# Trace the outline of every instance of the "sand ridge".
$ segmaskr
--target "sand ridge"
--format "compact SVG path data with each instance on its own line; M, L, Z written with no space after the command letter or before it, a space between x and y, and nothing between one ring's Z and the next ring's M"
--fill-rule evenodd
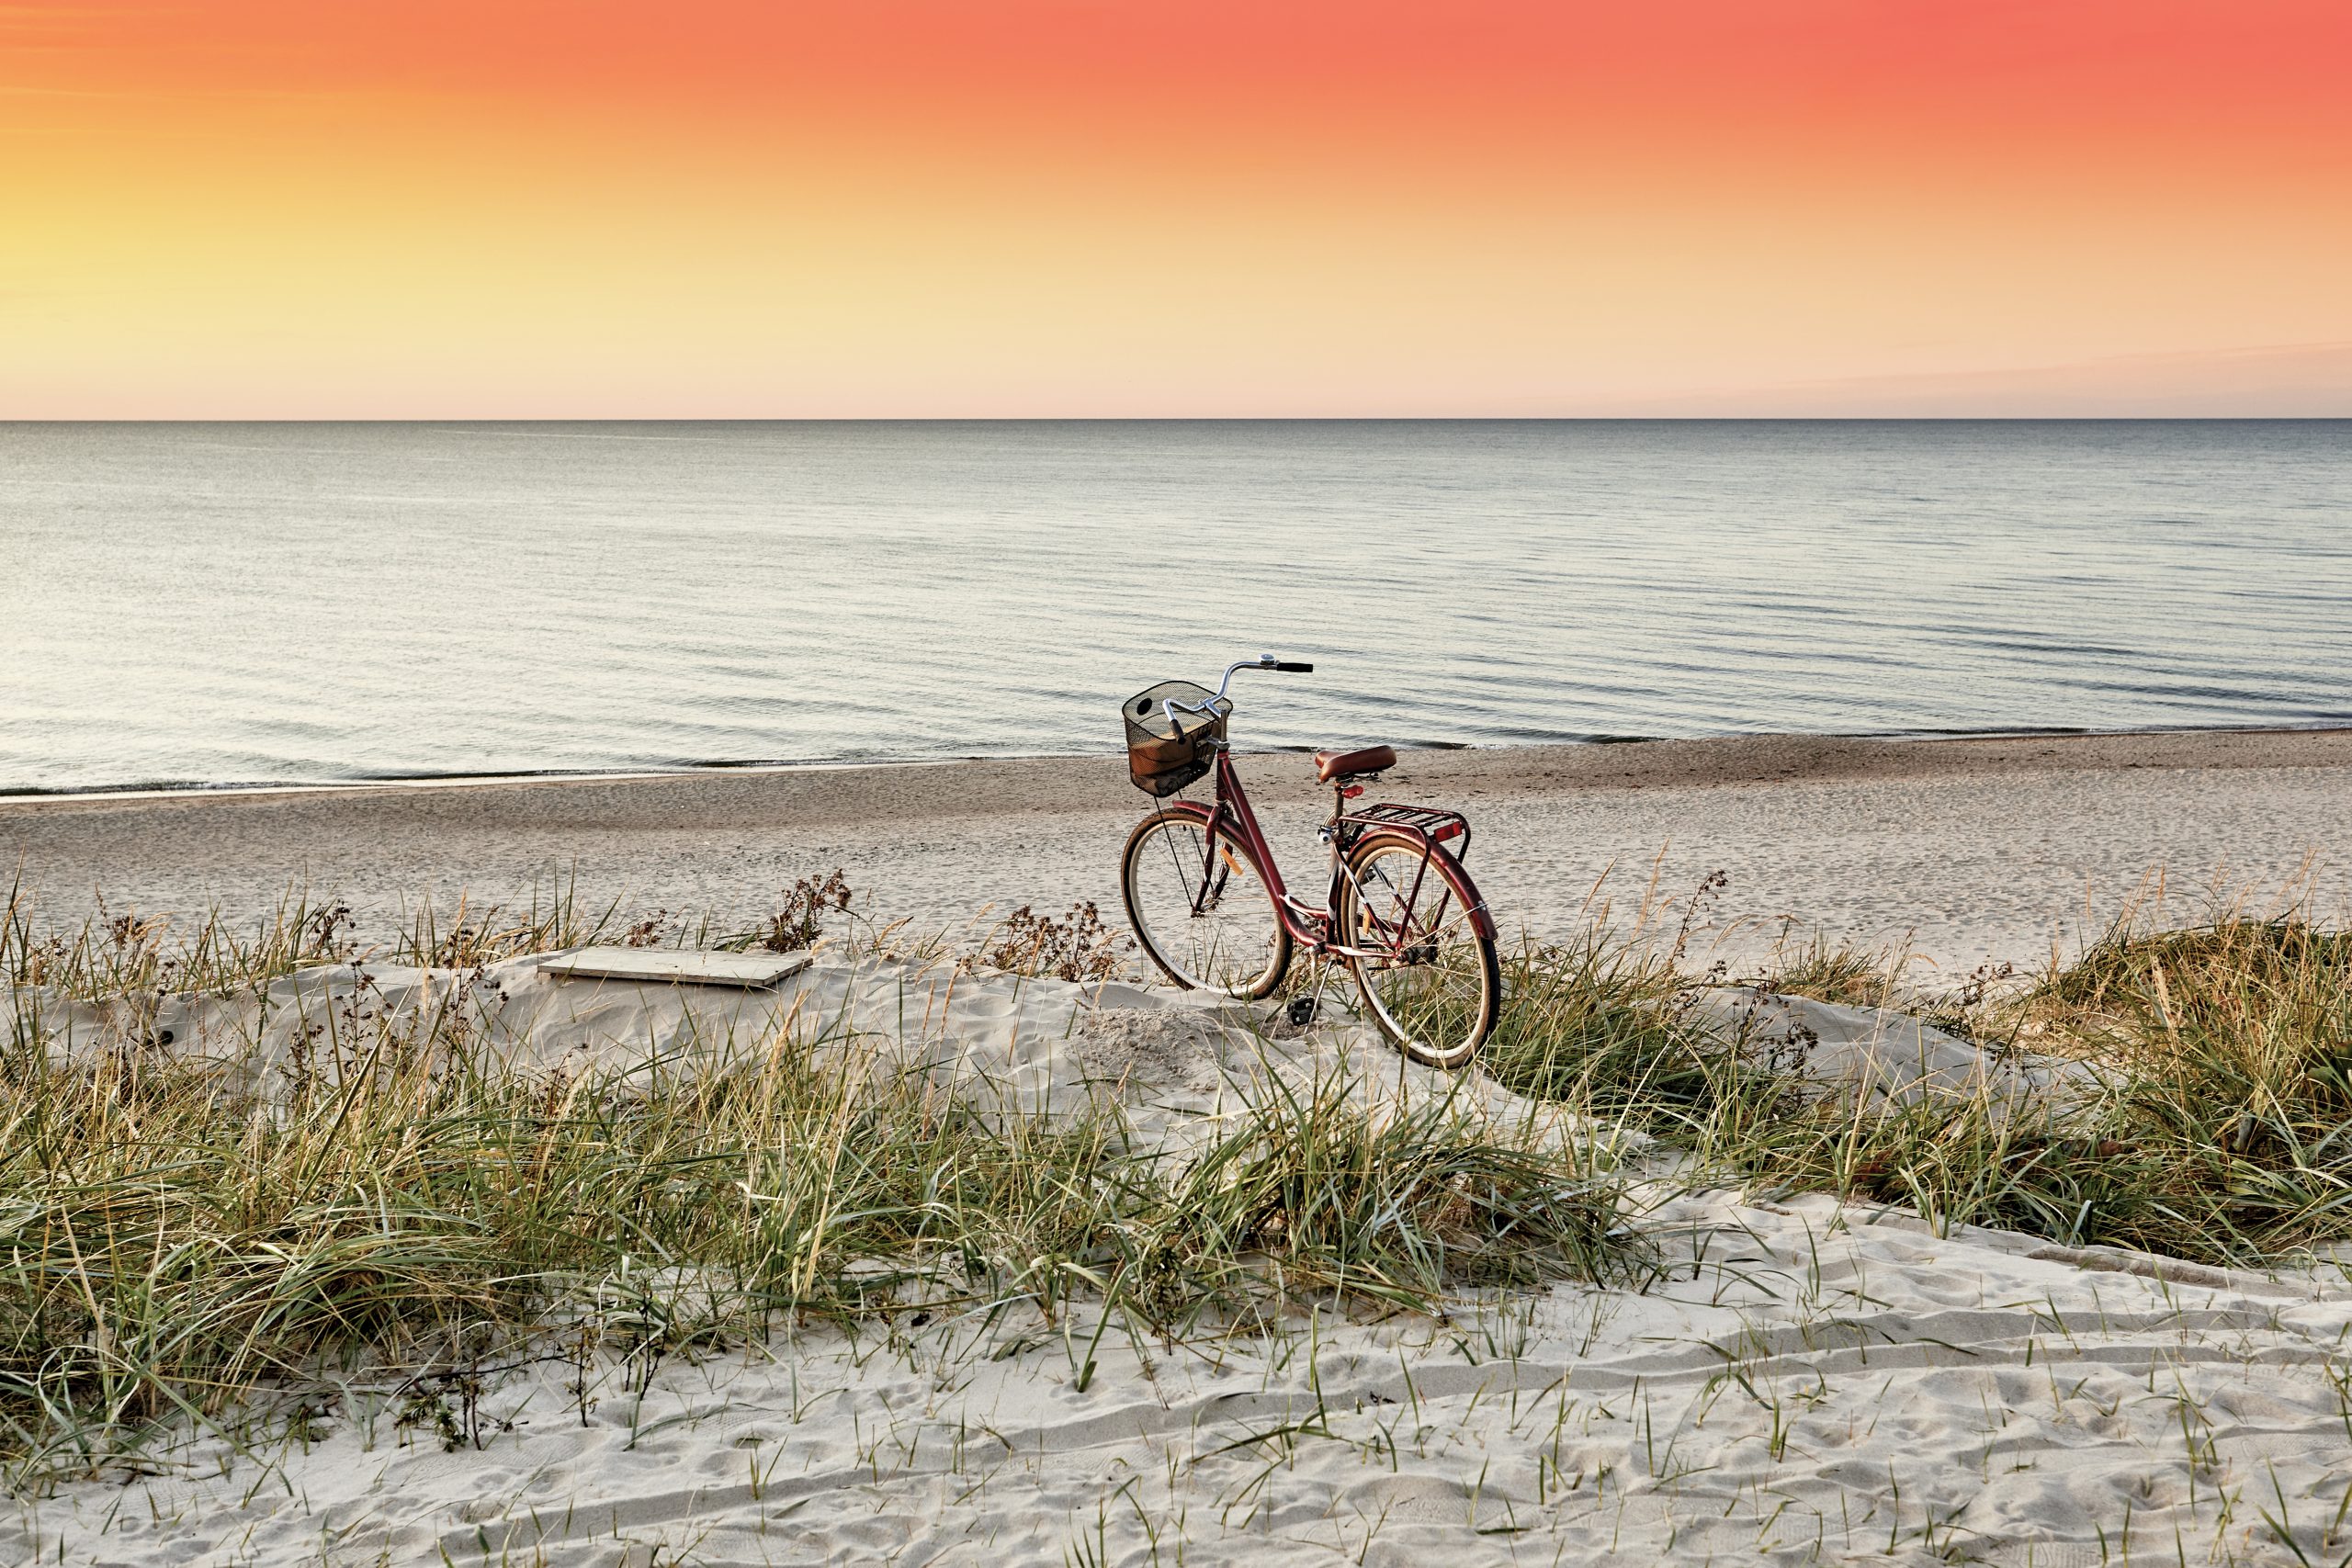
M1626 1554L1774 1561L2089 1562L2121 1552L2258 1562L2340 1557L2352 1290L2339 1269L2234 1271L1961 1225L1945 1231L1875 1204L1677 1190L1662 1180L1635 1190L1658 1268L1641 1285L1462 1292L1432 1317L1298 1310L1258 1329L1161 1336L1079 1303L1049 1317L1028 1297L831 1330L776 1324L766 1340L662 1356L519 1347L485 1362L327 1371L315 1388L266 1390L242 1434L173 1425L131 1461L18 1500L0 1536L17 1561L292 1568L302 1562L782 1563L786 1562L1606 1562ZM257 1029L266 1069L317 1016L373 1006L395 1036L403 1017L453 1004L477 1008L488 1048L543 1072L584 1053L673 1070L792 1028L939 1080L978 1108L1038 1112L1107 1093L1173 1158L1237 1097L1337 1073L1376 1105L1444 1099L1464 1114L1522 1123L1547 1111L1470 1073L1450 1077L1408 1065L1342 1014L1275 1038L1272 1012L1113 984L1091 987L831 953L774 993L545 976L529 957L464 972L333 965L278 981L269 1008L200 1016L201 998L158 998L146 1011L57 1006L43 1017L66 1054L125 1045L207 1055ZM1826 1084L1916 1061L1906 1091L1972 1093L1995 1065L1961 1071L1963 1043L1872 1010L1720 995L1802 1034Z
M2352 1331L2352 1291L2234 1274L2195 1284L2075 1266L1996 1232L1937 1235L1900 1216L1815 1200L1755 1203L1696 1194L1652 1216L1685 1238L1676 1277L1642 1293L1579 1288L1464 1303L1444 1319L1359 1323L1316 1313L1261 1337L1170 1343L1077 1313L1051 1324L1029 1309L851 1335L814 1331L704 1357L601 1368L587 1381L559 1358L469 1378L349 1377L335 1415L292 1440L240 1453L215 1437L151 1452L146 1477L64 1487L0 1529L24 1560L197 1564L396 1562L749 1564L897 1561L950 1563L1186 1562L1607 1562L1633 1552L1678 1561L2096 1562L2105 1554L2261 1562L2322 1560L2345 1483L2342 1390L2329 1373ZM445 1411L454 1444L414 1413Z
M1403 1058L1346 997L1327 986L1312 1023L1290 1023L1283 1002L1252 1003L1119 981L1074 982L1000 973L951 958L910 959L856 951L831 942L804 966L770 988L570 976L552 964L564 949L458 970L364 962L318 965L277 977L256 992L134 994L85 1002L37 989L8 994L8 1032L40 1038L57 1064L125 1052L220 1065L223 1090L235 1101L281 1097L294 1070L331 1085L373 1065L379 1042L453 1041L499 1072L570 1075L587 1066L634 1075L693 1070L786 1035L814 1040L820 1056L859 1055L876 1072L922 1077L976 1110L1030 1117L1073 1117L1113 1110L1152 1145L1211 1123L1276 1080L1296 1087L1343 1079L1354 1096L1398 1105L1441 1101L1521 1126L1557 1122L1555 1109L1506 1091L1476 1068L1450 1074ZM1678 1012L1773 1071L1800 1077L1827 1093L1881 1106L1939 1097L1989 1105L1997 1121L2096 1090L2087 1065L1984 1048L1901 1012L1730 986L1690 988Z

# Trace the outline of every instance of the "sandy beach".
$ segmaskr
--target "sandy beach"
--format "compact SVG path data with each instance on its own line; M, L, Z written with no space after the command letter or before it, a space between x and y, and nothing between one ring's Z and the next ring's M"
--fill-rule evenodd
M368 1161L412 1159L411 1117L458 1083L604 1116L802 1052L850 1094L915 1094L994 1126L1116 1126L1120 1160L1087 1182L1178 1182L1233 1134L1324 1104L1369 1126L1442 1128L1448 1147L1524 1150L1544 1170L1619 1183L1616 1273L1442 1290L1416 1307L1294 1300L1265 1321L1157 1322L1080 1287L1043 1293L1016 1247L1012 1286L945 1288L831 1318L730 1305L741 1271L621 1247L618 1272L564 1282L560 1314L514 1332L274 1371L199 1418L171 1407L128 1449L42 1438L0 1533L13 1560L128 1564L989 1562L1599 1562L1622 1559L1935 1562L2333 1562L2344 1556L2350 1285L2331 1245L2254 1269L2069 1241L2065 1214L2030 1235L1688 1168L1686 1152L1491 1077L1409 1066L1349 1007L1287 1029L1276 1006L1022 976L831 940L805 971L765 992L571 976L529 953L458 969L345 964L294 969L251 989L130 997L13 992L18 1040L39 1042L70 1100L83 1075L186 1068L257 1119L220 1157L268 1147L262 1123L399 1059L377 1156L349 1155L350 1111L300 1165L356 1157L361 1172L327 1180L316 1278L337 1277L336 1228L390 1246L383 1189L503 1158L502 1113L471 1125L492 1143L384 1179ZM1782 927L1910 946L1947 975L1997 958L2031 965L2161 874L2191 920L2199 887L2306 887L2316 918L2335 918L2352 833L2352 732L2237 732L1908 742L1784 739L1408 754L1383 794L1462 803L1481 825L1473 861L1508 919L1555 935L1588 919L1587 891L1612 862L1619 906L1730 875L1705 940L1753 952ZM1114 852L1142 802L1105 758L191 796L17 800L0 807L0 840L49 919L126 908L258 917L298 880L382 925L407 897L519 899L562 870L587 902L756 916L794 876L842 865L878 917L953 930L984 906L1115 904ZM1840 1105L1955 1118L2002 1145L2108 1092L2083 1064L1975 1043L1894 1011L1713 986L1681 1014ZM1246 759L1273 830L1304 850L1317 800L1302 757ZM111 1307L80 1259L41 1241L50 1280L78 1280L95 1326L61 1355L114 1357ZM777 1197L751 1176L712 1190L753 1233ZM120 1136L208 1137L201 1099L185 1134L152 1131L126 1078ZM820 1100L819 1118L766 1143L788 1165L798 1138L854 1125ZM206 1219L198 1231L273 1259L289 1244ZM893 1269L888 1252L842 1265L847 1282ZM118 1206L175 1165L116 1180ZM1262 1241L1232 1267L1280 1273ZM87 1246L122 1246L110 1210ZM706 1157L756 1171L759 1147ZM470 1064L447 1076L416 1043Z
M1302 1322L1266 1340L1172 1348L1083 1317L788 1339L596 1387L584 1416L560 1364L504 1375L471 1414L494 1435L480 1451L401 1425L398 1388L366 1385L316 1440L243 1458L217 1438L169 1458L175 1479L79 1485L24 1512L17 1548L87 1562L1011 1563L1598 1563L1620 1561L2049 1564L2134 1560L2292 1563L2335 1546L2344 1436L2328 1371L2352 1323L2352 1298L2256 1277L2155 1278L1996 1235L1948 1234L1817 1201L1745 1206L1718 1196L1659 1216L1696 1235L1684 1277L1640 1299L1563 1289L1463 1312L1443 1325Z
M56 1450L0 1526L13 1560L119 1564L540 1563L594 1565L833 1563L1597 1563L1620 1560L2047 1563L2334 1562L2343 1552L2349 1284L2332 1264L2244 1271L1964 1224L1938 1225L1885 1204L1680 1183L1657 1173L1627 1194L1644 1262L1611 1280L1453 1291L1433 1313L1302 1304L1262 1325L1159 1325L1075 1298L1050 1308L1020 1291L829 1326L772 1314L759 1334L689 1328L732 1288L725 1276L655 1268L532 1340L390 1364L364 1359L281 1379L204 1425L170 1419L131 1452ZM480 1032L514 1069L568 1075L591 1057L650 1077L794 1027L823 1027L838 1060L864 1051L989 1114L1076 1118L1114 1103L1144 1160L1182 1162L1239 1120L1332 1089L1379 1120L1431 1112L1577 1166L1577 1121L1485 1079L1408 1067L1360 1024L1339 1020L1283 1039L1252 1012L1170 995L826 955L775 995L562 978L521 957L481 972L322 969L274 984L268 1005L184 998L153 1018L189 1050L227 1049L266 1075L300 1069L305 1021L380 1006L390 1025L479 1001ZM1810 1035L1851 1024L1844 1065L1915 1085L1918 1040L1862 1011L1816 1007ZM96 1048L116 1013L85 1005L53 1017L61 1050Z
M1784 924L1871 944L1906 942L1939 969L1961 976L1991 959L2028 967L2110 919L2150 877L2162 876L2186 919L2212 886L2267 897L2310 865L2318 908L2343 908L2352 833L2352 730L2160 733L1902 742L1792 737L1500 750L1407 751L1380 795L1464 808L1477 825L1472 864L1505 930L1554 935L1578 921L1602 874L1620 909L1638 903L1655 871L1659 893L1681 898L1716 870L1730 877L1709 922L1735 953L1752 953ZM49 919L80 920L104 897L112 909L265 915L292 885L352 904L368 928L391 921L402 898L514 903L572 875L581 902L641 913L754 918L797 877L842 866L875 917L954 931L987 907L1061 909L1084 899L1115 911L1118 845L1148 803L1106 757L271 793L0 800L0 859L17 863ZM1292 880L1314 886L1318 792L1301 755L1248 756L1242 772Z

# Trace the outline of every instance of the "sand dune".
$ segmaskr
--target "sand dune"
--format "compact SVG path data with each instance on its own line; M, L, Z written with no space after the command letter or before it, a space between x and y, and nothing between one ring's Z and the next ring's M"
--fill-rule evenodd
M488 1375L480 1393L354 1379L340 1410L312 1439L240 1456L216 1438L154 1460L163 1475L74 1486L26 1509L12 1533L21 1560L131 1562L1601 1562L1636 1554L1679 1561L2095 1562L2335 1560L2346 1471L2341 1359L2352 1295L2294 1282L2218 1275L2188 1283L2096 1268L1996 1233L1936 1236L1895 1216L1807 1201L1762 1206L1692 1197L1654 1217L1687 1234L1690 1261L1675 1280L1640 1295L1577 1290L1465 1304L1443 1325L1296 1320L1276 1337L1171 1345L1077 1316L1049 1325L1029 1310L850 1337L826 1333L654 1368L604 1368L583 1396L560 1362ZM480 1450L398 1418L421 1392L482 1435Z
M2352 1548L2352 1285L2333 1264L2260 1275L1964 1226L1945 1233L1876 1205L1684 1190L1669 1152L1633 1143L1639 1224L1661 1266L1639 1284L1458 1292L1437 1316L1295 1310L1268 1327L1166 1337L1082 1305L1047 1318L1031 1299L795 1331L660 1358L526 1346L496 1361L347 1369L256 1394L242 1425L167 1427L135 1461L93 1461L0 1522L8 1561L130 1563L1326 1562L2340 1562ZM1908 939L1946 970L2036 957L2149 873L2273 886L2317 852L2322 906L2345 895L2324 858L2352 841L2352 736L2320 734L1890 744L1768 741L1408 757L1393 793L1464 800L1483 823L1474 859L1495 902L1539 931L1575 923L1592 878L1613 858L1684 892L1713 868L1733 873L1706 937L1767 929L1778 914L1843 937ZM91 1005L28 995L62 1057L130 1046L232 1062L227 1094L266 1103L301 1043L305 1072L351 1071L345 1050L448 1010L516 1070L558 1073L586 1057L650 1074L796 1031L877 1072L916 1072L990 1115L1117 1110L1151 1158L1180 1161L1238 1107L1332 1081L1377 1113L1437 1103L1577 1149L1585 1128L1483 1077L1414 1068L1341 1008L1298 1032L1271 1015L1131 985L1078 987L832 948L775 993L555 978L527 957L464 972L349 964L302 972L246 998L162 997ZM40 890L98 887L148 908L266 908L292 876L365 900L430 888L508 898L570 863L586 897L675 908L748 908L798 874L842 863L890 915L958 924L978 902L1112 902L1113 848L1138 803L1106 763L1067 761L208 800L62 802L0 806L0 830ZM1720 985L1691 1003L1747 1050L1830 1093L1887 1102L1956 1093L2020 1113L2086 1088L2080 1068L1981 1052L1916 1020ZM1314 799L1282 757L1250 759L1278 829L1302 829Z
M2352 1290L2335 1269L2263 1277L1962 1226L1949 1235L1878 1206L1752 1200L1658 1185L1641 1218L1661 1264L1645 1287L1464 1292L1438 1318L1295 1312L1266 1330L1169 1339L1080 1308L1050 1321L1028 1300L840 1331L775 1329L769 1341L654 1360L521 1350L493 1364L339 1372L277 1396L280 1418L237 1440L181 1427L139 1458L21 1504L0 1535L15 1560L134 1563L475 1562L508 1563L1601 1562L1623 1556L1816 1562L2314 1561L2342 1557L2352 1387L2342 1379ZM681 1062L787 1026L931 1075L978 1105L1033 1112L1111 1095L1170 1159L1237 1100L1337 1073L1373 1104L1446 1097L1481 1118L1559 1118L1473 1074L1451 1077L1406 1065L1344 1014L1279 1038L1257 1011L1121 986L1091 987L831 953L775 994L551 977L524 958L469 973L340 966L278 983L266 1002L47 1008L58 1051L88 1052L138 1032L200 1055L254 1030L270 1042L254 1090L305 1022L347 1009L476 1008L494 1050L544 1069L587 1052L616 1065ZM1920 1094L2017 1070L1895 1015L1720 992L1712 1004L1760 1042L1801 1025L1818 1077ZM287 1427L282 1411L297 1397L320 1413Z
M52 1059L71 1061L110 1051L164 1051L182 1060L218 1060L225 1090L240 1101L280 1096L300 1050L300 1070L334 1084L347 1071L371 1070L386 1039L461 1039L476 1062L532 1074L574 1073L585 1064L633 1073L678 1072L796 1033L819 1042L820 1055L853 1056L869 1071L924 1077L964 1104L1005 1115L1076 1117L1114 1108L1147 1145L1183 1145L1186 1130L1214 1124L1235 1100L1261 1099L1271 1085L1337 1080L1364 1101L1405 1105L1441 1100L1497 1122L1549 1125L1559 1111L1510 1092L1476 1070L1449 1074L1407 1060L1345 999L1328 990L1315 1024L1286 1027L1280 1008L1118 982L1082 984L978 971L951 960L910 960L832 948L771 989L575 977L548 971L546 953L460 971L364 963L319 966L277 979L257 995L175 994L80 1002L35 992L10 998L12 1018L46 1040ZM1692 1013L1762 1064L1874 1104L1940 1095L2023 1111L2090 1078L2082 1065L1986 1051L1899 1012L1714 986L1692 993Z

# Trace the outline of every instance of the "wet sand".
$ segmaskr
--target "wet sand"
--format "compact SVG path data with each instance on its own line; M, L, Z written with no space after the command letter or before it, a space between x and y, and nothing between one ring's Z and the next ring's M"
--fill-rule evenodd
M2322 912L2340 913L2352 895L2352 730L2203 732L1897 741L1793 737L1407 753L1376 795L1464 807L1477 826L1470 863L1506 928L1550 933L1574 924L1602 874L1621 910L1650 885L1679 897L1718 869L1730 878L1708 922L1742 953L1783 923L1870 942L1905 941L1940 968L1960 974L1990 958L2028 964L2108 919L2153 874L2166 879L2175 918L2192 919L2210 886L2270 895L2310 864ZM1115 919L1117 852L1148 801L1126 784L1121 758L1099 757L139 797L28 798L0 802L0 849L51 920L77 920L98 908L183 913L215 905L239 919L265 914L292 885L349 902L374 930L424 896L513 903L576 875L576 897L594 905L749 919L797 877L842 866L878 916L956 928L984 909L1094 901ZM1295 886L1320 889L1313 825L1323 799L1302 755L1245 756L1241 768Z

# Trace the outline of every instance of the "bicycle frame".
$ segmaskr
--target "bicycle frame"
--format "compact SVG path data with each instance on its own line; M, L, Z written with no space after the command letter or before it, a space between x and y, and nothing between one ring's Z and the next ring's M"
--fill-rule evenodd
M1395 947L1358 947L1340 941L1332 927L1342 889L1353 880L1345 852L1363 833L1374 829L1419 844L1422 863L1404 903L1408 909L1416 906L1431 861L1446 840L1459 837L1466 852L1471 829L1461 814L1385 802L1350 812L1344 805L1362 786L1336 786L1333 814L1321 831L1329 849L1329 869L1324 908L1310 908L1289 891L1226 746L1215 751L1215 805L1178 800L1162 806L1163 814L1193 817L1204 825L1204 859L1194 899L1196 916L1211 895L1220 828L1229 829L1254 857L1273 896L1278 915L1293 938L1313 953L1353 962L1394 958ZM1479 935L1492 940L1496 928L1482 896L1475 897L1467 913ZM1441 877L1440 919L1452 894ZM1368 907L1361 886L1355 886L1359 908ZM1464 886L1476 892L1455 855Z

